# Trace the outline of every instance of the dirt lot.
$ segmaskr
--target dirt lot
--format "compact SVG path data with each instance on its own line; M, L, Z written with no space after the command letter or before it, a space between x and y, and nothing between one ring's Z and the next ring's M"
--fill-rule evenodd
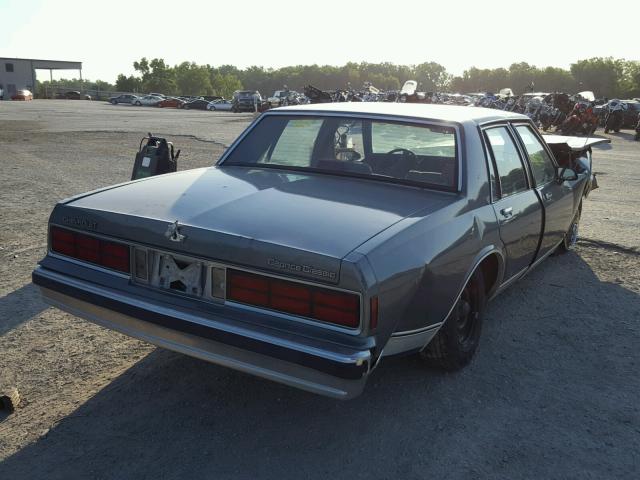
M472 366L451 376L427 369L412 359L387 360L373 375L364 394L351 402L340 402L302 392L149 346L43 305L30 281L31 271L45 250L47 217L57 199L128 179L140 137L148 131L169 137L182 151L180 169L210 165L252 116L192 111L186 112L69 101L35 101L30 103L0 102L0 274L5 279L0 286L0 386L16 385L24 398L21 408L11 415L0 412L0 479L136 478L204 478L237 479L276 478L536 478L581 479L638 478L640 474L640 295L640 143L634 143L629 132L612 135L612 145L594 152L600 187L584 205L581 243L573 254L553 257L490 304L480 349Z

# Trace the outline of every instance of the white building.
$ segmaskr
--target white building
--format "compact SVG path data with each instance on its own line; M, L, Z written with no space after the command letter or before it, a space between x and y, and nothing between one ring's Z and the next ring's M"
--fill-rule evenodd
M49 79L52 79L52 74L53 70L77 70L79 73L79 78L82 79L82 62L13 58L4 58L0 57L0 88L4 93L4 99L8 100L15 94L17 90L26 89L34 93L36 82L36 70L49 70Z

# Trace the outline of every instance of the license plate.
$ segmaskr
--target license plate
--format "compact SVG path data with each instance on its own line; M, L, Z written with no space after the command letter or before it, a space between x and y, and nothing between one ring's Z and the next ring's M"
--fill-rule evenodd
M157 286L162 289L178 292L193 296L201 297L203 293L203 264L199 261L191 259L177 258L168 254L160 254L158 265L157 277Z

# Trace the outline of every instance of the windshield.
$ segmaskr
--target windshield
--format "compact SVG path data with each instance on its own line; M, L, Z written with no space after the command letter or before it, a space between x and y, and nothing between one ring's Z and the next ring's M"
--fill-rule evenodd
M224 165L232 165L314 171L367 177L394 182L417 184L445 190L457 190L457 150L455 128L450 126L425 125L406 122L330 116L299 116L267 115L245 136L224 161Z

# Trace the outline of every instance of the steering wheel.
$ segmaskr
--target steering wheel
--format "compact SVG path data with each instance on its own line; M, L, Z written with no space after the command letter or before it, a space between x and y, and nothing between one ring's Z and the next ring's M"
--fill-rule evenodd
M404 156L408 156L414 158L416 158L416 154L412 151L404 148L396 148L386 153L389 155L402 152Z
M399 153L403 154L398 159L391 164L391 168L387 172L387 174L397 178L404 178L411 169L417 165L417 157L415 153L410 150L403 148L396 148L386 153L389 155Z

